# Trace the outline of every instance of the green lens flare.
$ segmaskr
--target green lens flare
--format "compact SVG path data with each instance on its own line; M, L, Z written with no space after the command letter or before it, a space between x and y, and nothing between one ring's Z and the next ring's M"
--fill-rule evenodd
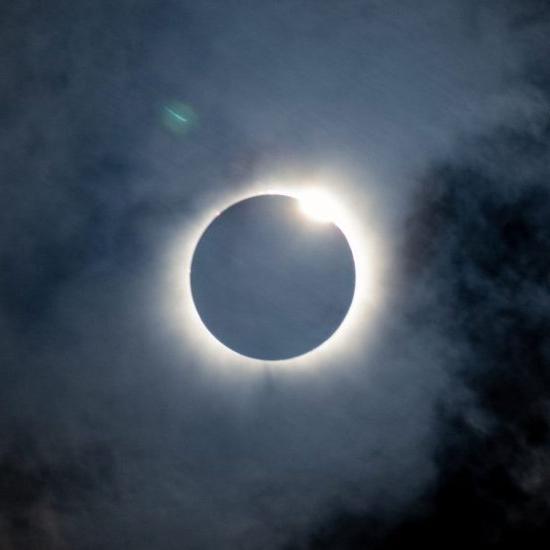
M173 102L163 107L162 115L164 126L173 133L182 135L186 134L196 126L198 121L198 118L196 113L191 106L181 102Z

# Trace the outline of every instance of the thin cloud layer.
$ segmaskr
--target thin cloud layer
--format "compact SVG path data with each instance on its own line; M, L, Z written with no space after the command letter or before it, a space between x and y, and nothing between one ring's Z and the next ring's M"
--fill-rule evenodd
M0 546L8 548L271 548L394 548L408 540L437 544L450 529L462 543L535 540L546 520L547 407L544 390L547 376L548 288L544 262L548 254L548 117L548 75L544 72L545 2L488 4L464 2L343 2L341 6L305 0L261 3L109 2L43 5L23 1L0 9L0 55L8 76L0 87L1 152L0 295ZM356 342L356 353L342 356L331 368L301 376L269 369L250 376L218 376L190 351L173 345L154 302L157 268L173 233L215 195L243 189L255 180L288 167L302 169L334 164L353 173L358 190L372 189L387 248L396 265L375 337ZM191 106L197 118L191 130L178 134L165 124L163 108L178 101Z

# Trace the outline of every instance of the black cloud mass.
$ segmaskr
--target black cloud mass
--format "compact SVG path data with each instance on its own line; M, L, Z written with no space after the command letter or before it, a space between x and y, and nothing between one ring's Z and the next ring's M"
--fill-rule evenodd
M412 545L427 547L463 548L468 545L481 548L546 548L550 534L549 477L550 432L548 402L550 348L548 340L550 317L548 309L549 280L547 262L550 252L550 194L544 173L532 174L521 182L489 175L476 166L446 164L431 171L421 187L420 206L411 223L406 257L407 275L426 277L440 303L428 305L415 321L437 318L451 337L463 341L469 351L455 372L476 399L476 411L457 409L442 401L437 404L439 440L433 451L438 471L435 482L397 518L369 514L339 512L312 536L305 548L408 548ZM503 167L518 157L501 155L520 147L526 156L548 155L549 128L547 120L536 137L508 131L481 147Z
M369 0L194 1L45 2L23 0L0 5L0 206L0 549L187 549L298 550L436 548L547 549L550 539L550 30L550 5L547 1ZM313 170L320 165L349 173L359 197L367 193L391 269L376 322L321 368L298 373L268 368L251 373L213 368L206 354L197 355L162 312L169 290L162 283L167 248L213 198L243 192L253 180L290 169ZM177 104L197 114L192 126L173 118ZM372 215L356 199L362 216Z

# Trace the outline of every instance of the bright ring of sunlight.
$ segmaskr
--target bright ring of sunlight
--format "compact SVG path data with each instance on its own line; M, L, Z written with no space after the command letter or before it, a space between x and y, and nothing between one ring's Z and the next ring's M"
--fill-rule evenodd
M327 194L315 189L305 191L297 197L299 201L302 212L312 220L320 222L333 222L338 225L335 215L334 208L335 204L333 199Z
M204 208L198 207L196 219L179 230L167 252L163 270L165 294L163 301L163 315L175 338L185 350L193 349L198 357L205 359L209 367L224 369L228 366L246 368L254 368L260 364L281 367L319 367L330 363L334 359L359 352L371 333L371 327L383 301L383 284L386 261L375 221L375 211L366 198L353 196L352 192L346 192L345 180L324 177L312 179L283 177L277 180L272 179L260 182L241 193L229 193L222 197L203 196ZM193 301L190 277L192 259L197 243L213 219L232 204L254 196L267 194L282 195L298 199L305 223L319 224L332 222L343 232L350 246L355 266L355 292L347 314L338 328L326 341L308 353L276 362L244 356L228 348L214 337L201 320Z
M273 361L288 360L313 351L333 334L346 316L353 299L355 284L355 264L350 246L343 232L333 223L320 223L303 214L302 201L288 195L264 194L247 198L231 205L211 221L196 246L191 265L191 288L194 305L203 323L213 336L230 349L247 357Z

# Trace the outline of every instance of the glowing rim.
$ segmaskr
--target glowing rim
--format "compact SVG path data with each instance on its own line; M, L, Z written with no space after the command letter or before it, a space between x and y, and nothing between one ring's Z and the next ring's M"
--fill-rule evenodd
M343 200L334 200L334 214L331 221L340 228L348 240L355 261L355 289L353 299L347 314L338 328L326 341L305 354L284 360L265 360L248 357L230 349L218 340L203 323L197 311L192 297L190 281L190 267L195 247L203 233L214 218L231 205L250 197L268 194L284 195L300 200L313 192L334 198L329 181L318 181L305 183L302 177L294 183L287 178L259 182L246 190L219 196L193 220L187 224L175 235L163 264L165 294L163 302L163 315L179 340L183 338L182 346L188 351L193 351L197 357L207 361L209 366L257 368L261 365L275 367L302 367L317 366L357 349L359 340L363 343L383 299L383 274L386 270L379 238L365 216L354 215L350 202ZM352 200L354 208L360 211L357 202ZM342 189L342 182L339 178L337 187ZM306 219L304 223L317 223ZM340 192L339 196L350 197ZM372 212L372 207L364 210Z

